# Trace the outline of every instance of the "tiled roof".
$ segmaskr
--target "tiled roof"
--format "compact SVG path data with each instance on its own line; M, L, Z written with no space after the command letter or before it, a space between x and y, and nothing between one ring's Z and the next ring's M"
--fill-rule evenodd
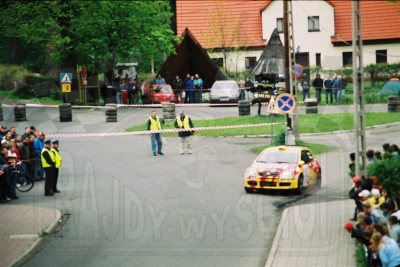
M235 47L241 46L250 47L265 46L267 40L262 40L262 31L261 12L270 5L271 0L176 0L177 20L177 34L181 35L187 27L204 48ZM362 1L362 27L364 41L395 39L400 38L400 5L382 0ZM335 31L336 35L332 38L332 42L336 43L352 41L352 23L351 0L326 0L334 6L335 14Z
M176 0L177 22L177 34L180 36L187 27L204 48L235 47L242 46L246 47L265 46L267 41L262 39L262 27L260 9L269 1L239 0L220 1L210 0Z
M383 1L362 1L362 14L362 32L364 41L371 40L383 40L400 38L400 5ZM336 36L332 38L332 42L337 42L352 41L352 5L350 0L345 1L341 0L329 0L334 5L335 13L335 28Z

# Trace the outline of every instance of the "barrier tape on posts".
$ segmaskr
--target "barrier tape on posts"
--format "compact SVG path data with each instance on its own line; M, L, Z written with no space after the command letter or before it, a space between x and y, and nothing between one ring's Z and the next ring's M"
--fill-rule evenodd
M214 130L233 129L244 128L261 127L265 126L278 125L283 123L261 123L259 124L233 125L227 126L222 126L202 127L192 128L187 130L185 129L168 129L153 131L143 131L121 132L99 133L66 133L46 134L46 138L72 138L93 137L112 137L119 136L142 135L148 135L152 133L175 133L189 131L203 131Z
M238 106L238 103L212 103L214 104L206 103L176 103L176 107L204 107L227 106ZM132 108L130 107L137 108L161 108L163 104L116 104L115 108ZM70 107L73 109L94 109L92 108L99 109L114 109L114 107L111 108L106 106L85 106L75 105ZM59 108L59 105L51 105L31 104L26 104L25 107L28 108ZM17 105L3 104L3 107L8 108L12 108L16 107L20 108L25 106L21 105ZM262 102L263 106L269 102Z

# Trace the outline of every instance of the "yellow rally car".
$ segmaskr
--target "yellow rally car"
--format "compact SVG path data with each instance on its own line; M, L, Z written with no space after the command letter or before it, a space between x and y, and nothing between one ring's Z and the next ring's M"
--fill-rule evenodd
M300 195L304 189L315 184L319 187L321 186L321 167L319 163L314 157L313 153L308 147L296 146L277 146L264 149L250 167L246 169L244 180L244 188L247 193L262 189L287 189L296 190Z

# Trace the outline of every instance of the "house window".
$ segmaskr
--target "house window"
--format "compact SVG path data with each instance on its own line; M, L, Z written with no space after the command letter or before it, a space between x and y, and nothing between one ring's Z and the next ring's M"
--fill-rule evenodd
M319 23L319 16L309 16L308 19L308 31L311 32L316 31L320 31L319 26L320 28Z
M316 66L321 67L321 53L316 53Z
M225 65L223 65L224 61L223 58L212 58L213 62L217 65L216 66L221 68Z
M343 52L342 56L343 62L343 67L347 67L352 65L352 52Z
M283 18L277 18L276 21L277 25L276 23L276 27L279 33L283 33Z
M376 63L387 63L387 50L376 50Z
M251 69L255 66L257 61L256 62L256 57L245 57L245 68L247 69Z

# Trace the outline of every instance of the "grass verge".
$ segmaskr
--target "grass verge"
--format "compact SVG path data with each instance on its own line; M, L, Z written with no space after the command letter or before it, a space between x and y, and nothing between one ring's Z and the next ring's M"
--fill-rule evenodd
M215 130L199 131L195 132L197 136L219 137L224 137L256 135L275 135L283 131L284 131L285 115L274 115L274 117L266 116L246 116L222 118L209 120L193 120L194 126L199 127L225 126L232 125L256 124L273 122L276 123L280 123L280 125L245 128ZM303 114L299 116L300 133L319 133L346 130L351 130L354 128L353 115L352 113L342 113L338 114ZM400 117L398 113L366 113L366 127L370 126L386 124L400 121ZM131 127L125 130L127 131L139 131L146 130L146 124ZM173 121L167 121L163 127L165 129L170 129L174 128ZM170 133L163 135L167 136L176 136L176 133Z
M302 146L306 146L310 148L315 154L319 154L329 152L334 150L336 148L332 146L323 145L321 144L302 142L304 141L299 141L295 143L297 144L295 145ZM277 146L274 144L272 145L265 145L253 147L249 150L253 153L258 154L262 152L265 148L273 146Z

